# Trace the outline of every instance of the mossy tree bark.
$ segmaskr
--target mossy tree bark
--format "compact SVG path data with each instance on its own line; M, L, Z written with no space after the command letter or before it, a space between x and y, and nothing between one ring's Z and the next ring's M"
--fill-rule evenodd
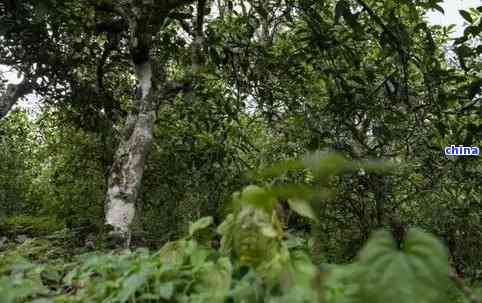
M105 222L112 227L112 235L121 239L118 243L123 243L129 247L131 232L131 225L136 214L136 205L144 171L145 161L153 140L153 130L159 101L164 99L169 92L165 79L163 68L151 58L151 50L153 38L161 29L163 22L170 12L189 2L181 1L168 1L160 5L153 2L140 4L130 1L117 7L118 11L128 23L129 29L131 59L134 65L139 86L140 94L138 94L134 108L128 115L120 142L114 157L114 161L109 175L105 206Z

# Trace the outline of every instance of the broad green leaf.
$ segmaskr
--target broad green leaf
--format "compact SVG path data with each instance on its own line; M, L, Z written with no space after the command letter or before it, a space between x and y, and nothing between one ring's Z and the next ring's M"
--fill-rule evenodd
M121 291L117 294L116 299L120 302L127 302L137 291L141 290L141 287L147 282L147 278L149 273L148 271L142 271L144 272L135 273L129 276L123 281Z
M186 241L182 240L177 240L179 241L174 241L166 243L160 250L158 253L159 259L160 257L161 262L169 264L175 266L179 266L183 264L185 255L184 251L186 246Z
M43 270L41 273L41 278L47 283L58 283L61 281L62 277L61 273L58 272L60 271L54 270Z
M391 163L393 162L375 160L366 160L364 161L355 162L352 166L358 170L362 169L369 172L380 173L388 173L392 172L397 168L404 166L400 164Z
M308 201L324 199L328 199L332 196L330 191L325 188L316 188L312 186L301 185L295 184L289 184L282 186L274 186L267 189L271 192L271 195L277 197L281 197L285 199L300 199Z
M435 303L444 302L446 289L448 285L448 279L449 269L447 252L441 243L431 235L418 229L410 229L403 243L403 250L398 250L390 233L386 231L376 232L361 251L359 257L360 270L357 277L360 288L359 297L361 301L378 303L379 302L410 303L408 302Z
M289 198L288 203L291 209L300 215L311 219L316 221L318 219L317 218L311 206L308 201L297 199L290 199Z
M476 37L479 36L482 29L482 27L480 26L473 25L465 28L464 32L464 36L474 35L472 36Z
M460 58L464 58L468 57L472 55L472 49L469 47L465 45L461 45L455 49L455 51Z
M210 253L208 250L201 247L199 247L195 249L190 256L191 263L195 269L196 268L203 266L202 265L206 260Z
M282 175L284 173L303 170L304 166L303 164L300 160L294 159L289 159L291 160L287 160L281 161L269 167L265 168L260 171L261 176L268 177L273 177Z
M12 303L21 301L21 299L25 299L30 296L48 293L48 290L42 285L36 281L29 279L18 278L10 277L2 277L0 280L0 296L1 302Z
M442 7L436 4L435 3L432 7L436 10L442 13L442 14L446 14L445 13Z
M174 283L172 282L167 282L159 285L158 289L159 295L162 298L166 300L170 300L174 294L175 288Z
M276 197L273 192L267 189L252 185L245 187L241 194L238 198L243 202L248 203L256 207L264 209L270 212L273 208L276 202Z
M189 229L189 235L192 236L199 230L204 229L211 225L213 222L213 218L210 216L206 217L204 217L200 219L195 222L190 224Z
M460 15L467 21L470 23L473 23L473 19L469 12L468 12L464 10L459 10Z
M338 154L329 154L318 151L307 155L303 158L303 162L306 168L308 168L313 172L314 176L322 180L325 180L332 176L336 175L350 168L350 163L342 156Z
M326 181L328 178L345 172L352 171L362 168L373 171L385 171L393 169L394 165L386 162L378 161L361 161L357 162L348 160L341 155L336 153L328 153L321 151L317 151L305 155L300 159L285 160L267 168L262 169L260 172L261 175L267 177L272 177L279 176L284 173L297 171L301 171L307 169L312 173L315 178L322 181Z

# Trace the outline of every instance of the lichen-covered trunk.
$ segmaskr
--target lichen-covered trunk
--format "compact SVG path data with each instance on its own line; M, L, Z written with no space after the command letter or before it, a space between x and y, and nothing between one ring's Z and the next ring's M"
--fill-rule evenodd
M130 237L130 226L135 216L136 202L144 171L145 160L150 148L153 138L153 130L155 119L155 109L154 94L152 91L152 72L150 62L145 62L140 64L136 65L137 76L140 84L141 94L137 106L137 112L131 112L128 117L123 132L119 146L115 154L114 159L109 178L105 206L106 224L112 226L114 235L119 236L126 242L123 243L129 245Z

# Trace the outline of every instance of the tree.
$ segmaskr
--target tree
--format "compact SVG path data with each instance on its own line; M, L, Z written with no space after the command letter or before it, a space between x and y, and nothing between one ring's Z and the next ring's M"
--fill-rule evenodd
M5 61L0 63L13 65L20 59L22 63L15 67L25 73L25 80L19 86L9 86L2 99L2 118L17 100L33 89L58 100L57 90L51 88L59 83L66 90L70 90L71 96L75 96L79 88L92 92L91 97L103 100L88 100L89 105L83 104L83 108L101 102L100 110L92 114L98 116L103 114L110 126L115 122L113 93L105 91L104 80L105 65L108 60L116 60L111 57L112 48L116 48L121 55L117 62L122 64L126 56L133 64L139 87L139 91L127 116L118 147L113 159L106 200L106 222L114 227L115 231L124 237L129 231L129 227L134 217L136 200L143 173L145 159L151 144L155 113L160 101L167 98L172 90L179 91L178 83L169 83L166 78L165 63L152 58L154 39L165 26L168 17L189 2L183 1L168 1L162 3L130 1L115 4L108 1L79 3L71 2L58 3L51 1L32 2L26 1L6 2L2 7L3 38ZM94 55L101 56L96 67L97 72L96 87L84 84L88 78L76 79L75 68L85 65L79 60L89 54L89 47L100 48L102 43L103 49ZM41 52L37 54L27 51L23 55L14 53L15 49L26 44L32 45ZM204 2L200 2L196 33L202 28ZM68 18L75 18L84 25L80 30L75 28ZM44 77L48 79L39 85L31 84ZM73 69L62 76L58 68L63 69ZM194 42L200 44L199 36ZM40 34L44 40L33 34ZM99 18L104 19L96 23Z
M313 228L326 250L335 251L334 258L349 259L374 228L389 227L399 230L406 224L426 224L419 212L438 213L440 204L434 203L440 186L452 188L468 174L477 160L461 159L451 163L440 153L445 145L463 138L463 144L477 144L481 121L476 113L480 95L480 78L478 74L480 48L477 44L479 10L462 13L471 24L456 42L457 63L448 59L442 46L448 41L447 29L429 25L423 18L424 9L439 9L437 2L340 0L336 1L175 1L83 1L2 1L0 64L12 66L24 75L24 83L4 89L0 119L20 97L33 90L42 97L42 101L58 111L58 123L64 123L66 132L75 132L70 125L96 135L105 148L100 151L106 183L105 220L127 244L135 215L143 208L158 214L164 210L150 190L164 190L163 203L171 196L176 207L188 205L198 217L205 204L191 201L210 201L211 189L220 187L217 183L241 186L246 179L233 180L249 169L319 149L341 152L352 159L371 158L409 163L413 166L390 176L362 171L335 180L340 193L337 202L319 208L320 225ZM221 207L214 207L227 192L227 188L217 191L216 201L204 208L216 213ZM306 181L301 175L288 175L268 182ZM463 195L470 198L476 185L470 184ZM191 198L197 196L185 187L203 193L203 198ZM71 166L59 169L72 177ZM426 201L439 206L420 207ZM152 160L146 159L154 143ZM458 174L448 175L449 169L455 169Z

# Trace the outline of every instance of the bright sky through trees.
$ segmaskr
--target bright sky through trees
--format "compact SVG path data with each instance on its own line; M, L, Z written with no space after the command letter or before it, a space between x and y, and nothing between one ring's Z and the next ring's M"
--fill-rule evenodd
M482 5L482 0L445 0L441 6L446 14L443 14L440 12L433 10L427 13L428 20L433 24L448 25L452 24L456 24L455 33L454 31L453 36L457 36L462 34L462 30L464 21L460 14L459 15L459 10L464 10L469 8L478 6Z

